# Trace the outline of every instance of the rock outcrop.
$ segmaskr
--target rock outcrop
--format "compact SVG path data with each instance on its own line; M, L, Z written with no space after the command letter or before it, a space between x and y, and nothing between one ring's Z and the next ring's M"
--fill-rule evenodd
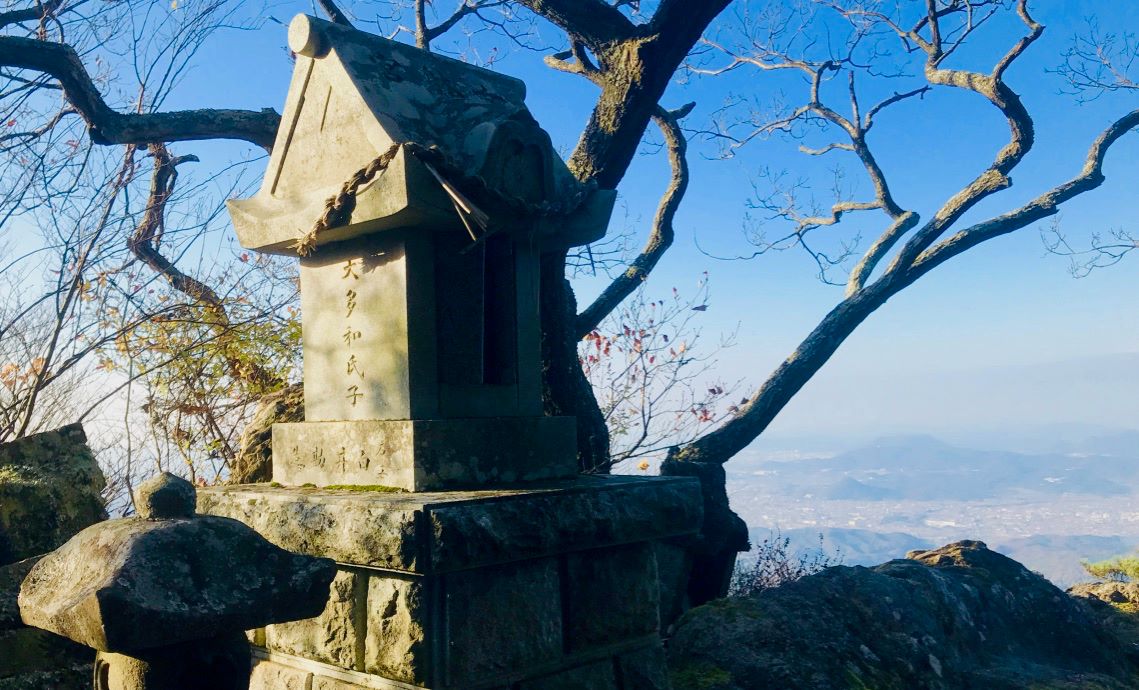
M73 424L56 430L32 435L0 446L0 566L51 551L82 529L107 517L101 493L105 480L89 448L81 425Z
M840 566L752 596L717 601L688 612L679 622L668 649L674 688L692 690L1017 690L1112 690L1139 687L1139 657L1134 646L1118 635L1090 605L1059 590L1045 579L976 541L964 541L869 568Z
M295 383L262 397L252 418L243 432L232 468L229 484L266 483L271 480L272 468L272 424L279 422L304 422L303 384Z
M1067 590L1069 595L1085 602L1099 621L1100 625L1125 644L1139 651L1139 583L1105 582L1095 582L1075 585Z
M80 689L90 687L91 665L94 655L90 650L48 632L26 626L21 622L16 600L21 582L43 554L59 546L80 530L107 517L100 492L106 483L88 446L81 425L75 424L54 431L32 435L0 446L0 690Z

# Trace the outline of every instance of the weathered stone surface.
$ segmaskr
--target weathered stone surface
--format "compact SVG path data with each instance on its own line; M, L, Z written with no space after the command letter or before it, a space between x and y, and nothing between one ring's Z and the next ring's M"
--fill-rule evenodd
M700 526L701 514L698 485L693 480L608 476L583 476L556 490L504 494L501 500L469 505L440 503L432 506L428 517L434 538L431 551L432 565L438 570L456 568L641 541L691 533Z
M88 446L81 425L73 424L54 431L32 435L0 446L0 565L41 554L56 548L81 529L107 517L100 492L105 487L105 480Z
M55 667L49 670L42 670L5 678L0 678L0 690L89 690L91 686L91 662L67 667Z
M421 573L444 572L574 551L694 533L702 516L698 483L694 479L583 476L573 480L544 483L538 488L428 493L387 493L360 491L274 488L269 486L214 487L199 491L199 512L239 519L282 548L297 552L324 555L341 562Z
M313 677L312 686L312 690L366 690L365 686L359 685L341 680L318 675Z
M567 652L575 652L656 633L659 627L659 581L654 553L649 543L571 553L566 556L564 614Z
M1104 603L1117 604L1129 604L1139 606L1139 583L1131 582L1122 582L1107 581L1082 583L1070 587L1067 591L1071 596L1086 599L1094 599Z
M349 571L339 570L332 582L328 602L319 616L311 618L268 626L265 630L265 644L268 649L319 661L348 669L357 669L357 643L363 633L365 622L362 618L362 607L357 604L364 594L363 587L356 583L361 576Z
M423 495L358 492L341 490L289 489L259 485L207 488L199 491L199 512L234 518L246 524L275 544L290 551L330 557L339 562L417 572L421 567L420 544L416 537L416 523L422 519Z
M958 688L1021 690L1025 688L1118 690L1139 687L1139 667L1131 650L1096 621L1088 608L1012 560L988 550L981 542L960 542L871 568L840 566L752 596L722 600L689 611L680 621L667 649L674 687L710 690L873 688L880 690L954 690Z
M559 578L556 558L455 573L447 576L445 583L445 617L447 629L446 669L448 685L462 687L497 675L520 672L529 666L557 659L562 654L562 625Z
M252 646L263 648L265 647L265 628L256 628L245 631L246 637L249 642Z
M617 660L617 670L620 680L619 687L623 689L650 690L673 690L669 680L668 671L664 649L660 643L650 647L620 655ZM679 687L674 690L687 690Z
M660 595L660 606L659 619L662 632L668 635L672 626L682 613L688 609L687 589L691 565L691 554L687 547L693 537L679 537L654 541L653 547L657 564Z
M150 521L137 518L109 521L87 528L34 566L22 585L19 601L23 622L58 633L100 651L128 652L262 626L274 622L314 616L323 609L335 570L333 562L289 553L274 546L237 521L214 517Z
M429 658L426 627L429 613L422 579L402 579L386 576L374 575L369 578L367 601L367 637L365 647L365 671L394 679L422 685L428 681Z
M272 479L272 426L277 422L304 422L303 385L296 383L262 397L251 420L243 431L235 457L231 464L231 472L227 484L266 483Z
M251 661L250 649L240 633L231 633L225 636L137 651L130 656L100 651L95 660L94 673L96 690L202 690L248 690Z
M595 663L560 672L533 680L521 682L518 686L519 690L622 690L627 687L631 687L637 690L643 690L638 686L619 686L615 678L613 663L609 660Z
M138 515L141 519L156 520L178 518L189 518L194 515L196 507L196 496L194 486L188 481L169 472L161 472L141 484L136 491L135 502Z
M1076 584L1067 590L1068 594L1078 601L1085 604L1098 624L1124 645L1125 649L1129 650L1134 661L1139 664L1139 583L1102 582Z
M525 85L516 79L372 35L305 16L295 18L289 35L300 36L297 64L263 186L254 198L228 204L241 245L266 252L295 253L292 245L322 213L323 203L353 173L397 141L435 148L446 161L437 161L452 182L464 188L487 213L502 214L512 209L495 208L493 196L479 193L488 190L536 204L577 198L555 222L538 224L537 239L547 245L565 247L594 241L603 231L614 200L611 191L585 188L570 173L524 105ZM401 151L386 173L360 192L349 217L331 229L318 243L335 242L384 229L409 227L426 219L459 225L448 199L420 161Z
M353 420L398 420L420 416L413 413L413 360L425 354L413 349L409 333L409 278L416 269L430 268L416 252L417 245L407 243L399 235L363 238L330 246L301 261L301 304L306 422ZM274 481L302 484L286 477L280 462L283 441L278 430L274 431ZM355 454L345 462L354 467L358 460ZM306 458L292 453L295 463ZM316 483L353 483L348 480ZM377 448L375 455L382 456L386 451ZM292 438L284 443L292 445L298 441ZM336 458L328 457L330 468Z
M35 557L0 567L0 690L55 688L62 690L85 688L90 687L90 669L94 656L94 651L67 639L39 629L24 626L19 615L18 596L21 583L40 557Z
M274 427L273 480L288 485L314 484L318 486L353 484L390 486L416 492L510 484L574 477L577 473L574 422L570 417L497 417L468 419L386 420L279 424Z
M0 553L0 561L13 556L12 544L5 535L12 534L19 545L16 554L36 548L50 549L79 529L103 517L102 502L98 492L102 485L102 478L84 442L81 429L77 426L33 437L0 447L0 477L8 476L8 484L0 487ZM18 596L21 583L41 557L36 556L0 566L0 690L77 690L89 688L94 651L49 632L25 626L19 617ZM30 499L18 505L6 503L20 497ZM74 486L66 485L67 480L79 482ZM6 521L15 521L9 532ZM43 514L33 513L40 509L49 511ZM29 520L35 521L28 525L20 523Z
M249 690L309 690L311 673L266 660L259 660L253 667L250 679Z

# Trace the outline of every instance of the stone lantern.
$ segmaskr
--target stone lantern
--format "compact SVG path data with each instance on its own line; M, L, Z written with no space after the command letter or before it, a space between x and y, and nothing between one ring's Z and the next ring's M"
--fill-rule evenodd
M244 690L249 687L250 653L244 629L316 616L324 609L336 568L331 560L296 554L277 548L241 522L221 517L195 516L195 490L187 481L165 472L141 486L138 495L139 517L101 522L85 529L34 565L22 584L18 602L23 621L98 650L94 674L94 690Z

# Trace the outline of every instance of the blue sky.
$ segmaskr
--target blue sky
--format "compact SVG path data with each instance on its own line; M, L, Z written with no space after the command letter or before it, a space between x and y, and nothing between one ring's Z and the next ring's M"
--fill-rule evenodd
M917 372L947 374L990 367L1092 358L1139 349L1139 256L1076 281L1068 274L1065 259L1047 255L1037 229L1028 229L974 249L928 275L879 310L848 341L807 392L819 398L853 395L845 381L879 381L885 387L902 385ZM676 220L677 242L650 279L648 290L664 295L673 287L690 291L706 270L711 275L712 299L702 325L707 336L738 329L738 345L719 356L722 377L758 384L841 297L841 289L818 282L813 261L798 251L766 255L751 261L719 261L697 250L696 242L713 253L731 255L751 252L741 233L751 179L762 165L796 172L818 163L796 152L796 142L756 141L730 160L716 160L716 147L696 139L691 147L692 185ZM977 219L1009 209L1079 171L1089 143L1112 119L1139 106L1139 94L1125 93L1082 105L1060 93L1062 78L1050 73L1086 16L1096 15L1102 26L1139 31L1139 2L1037 0L1033 13L1047 31L1007 75L1036 119L1038 147L1014 175L1015 187L970 214ZM1004 123L973 94L940 92L884 112L870 138L901 203L926 215L986 165L1008 136ZM258 31L226 34L226 41L212 44L167 106L281 107L291 72L283 26L269 21ZM563 152L571 149L594 101L595 88L578 77L555 73L541 64L541 54L515 51L494 66L528 82L528 105ZM1077 245L1087 243L1089 233L1123 226L1139 232L1134 210L1139 184L1139 135L1130 134L1112 150L1106 168L1108 183L1063 209L1062 224ZM761 99L783 88L792 99L798 84L749 71L674 84L664 102L673 107L694 99L698 106L684 124L700 129L730 92L759 94ZM648 151L636 160L619 191L640 241L667 177L667 160ZM990 64L1022 27L1010 22L980 34L961 59ZM1080 404L1139 410L1139 393L1087 394ZM189 143L181 148L218 163L239 155L231 145ZM886 428L899 411L887 398L859 417ZM839 422L840 407L814 418L809 410L788 410L802 427ZM880 216L851 217L851 227L863 230L863 247L882 225ZM604 283L582 279L578 288L583 304ZM305 6L275 5L271 14L284 22ZM832 164L848 154L838 153L822 162ZM846 160L851 179L860 170Z

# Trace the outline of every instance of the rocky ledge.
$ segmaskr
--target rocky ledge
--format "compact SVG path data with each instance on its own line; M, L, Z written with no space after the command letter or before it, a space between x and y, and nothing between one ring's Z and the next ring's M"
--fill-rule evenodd
M1120 690L1139 687L1139 654L1130 633L1137 629L1129 614L1110 604L1132 593L1099 591L1107 601L1066 594L1043 578L977 541L964 541L869 568L840 566L752 596L722 600L689 611L679 622L668 651L674 687L689 690L1007 690Z

